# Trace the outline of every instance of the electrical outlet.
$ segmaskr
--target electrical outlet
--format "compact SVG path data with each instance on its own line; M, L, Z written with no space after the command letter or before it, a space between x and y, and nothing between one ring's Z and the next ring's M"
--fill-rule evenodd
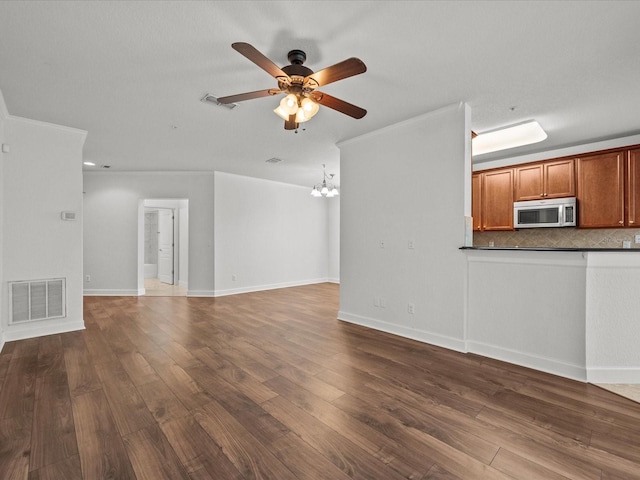
M237 281L237 276L234 274L231 279L233 280L231 281L235 281L233 282Z
M379 247L383 249L385 248L385 244L384 240L380 240L379 243Z
M408 249L414 249L415 247L415 243L413 239L409 239L408 242Z
M414 314L415 312L415 305L412 303L408 303L407 310L409 314Z
M626 249L630 249L631 247L631 241L627 240L623 241L623 248Z
M640 234L636 234L638 235L635 235L635 242L636 244L640 244Z
M86 275L85 277L85 281L87 282L91 282L91 277L90 275Z

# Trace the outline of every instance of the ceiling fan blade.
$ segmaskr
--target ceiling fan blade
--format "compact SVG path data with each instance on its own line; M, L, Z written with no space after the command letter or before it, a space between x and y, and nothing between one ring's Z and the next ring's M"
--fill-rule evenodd
M252 99L264 97L281 93L281 90L277 89L267 89L261 90L223 97L217 98L217 101L222 104L226 104L239 102Z
M242 42L237 42L232 44L232 48L254 63L275 78L283 77L288 79L290 77L284 72L279 67L250 44Z
M284 129L287 130L294 130L298 128L299 124L295 122L296 115L295 114L289 116L289 120L286 120L284 124Z
M322 105L340 112L356 119L360 119L366 115L367 111L359 107L322 92L316 91L311 94L316 101Z
M343 79L366 72L366 65L358 58L353 57L309 75L307 78L313 79L320 87L336 81Z

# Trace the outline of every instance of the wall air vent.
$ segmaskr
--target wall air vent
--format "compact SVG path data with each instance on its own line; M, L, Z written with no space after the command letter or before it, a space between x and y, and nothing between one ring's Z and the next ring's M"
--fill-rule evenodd
M50 279L9 282L9 324L18 324L26 322L66 317L66 279L62 278Z
M200 100L204 103L207 103L212 104L218 106L224 107L231 110L238 106L238 104L234 103L227 104L223 104L217 101L217 98L212 95L208 94L207 94Z
M273 157L268 159L264 162L271 164L276 164L282 162L282 159L275 157Z

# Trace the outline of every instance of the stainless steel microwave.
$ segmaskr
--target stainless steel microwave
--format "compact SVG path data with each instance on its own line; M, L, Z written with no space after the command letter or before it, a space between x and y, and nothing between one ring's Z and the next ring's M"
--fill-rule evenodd
M563 198L514 202L514 228L565 227L576 226L576 197Z

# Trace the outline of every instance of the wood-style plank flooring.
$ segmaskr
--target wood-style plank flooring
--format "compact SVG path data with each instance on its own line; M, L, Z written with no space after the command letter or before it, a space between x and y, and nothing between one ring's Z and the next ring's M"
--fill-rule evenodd
M85 297L85 331L7 343L0 356L0 479L151 479L390 480L403 479L577 479L607 480L640 479L640 405L599 388L477 356L458 353L337 321L338 285L324 284L216 298L148 297Z

